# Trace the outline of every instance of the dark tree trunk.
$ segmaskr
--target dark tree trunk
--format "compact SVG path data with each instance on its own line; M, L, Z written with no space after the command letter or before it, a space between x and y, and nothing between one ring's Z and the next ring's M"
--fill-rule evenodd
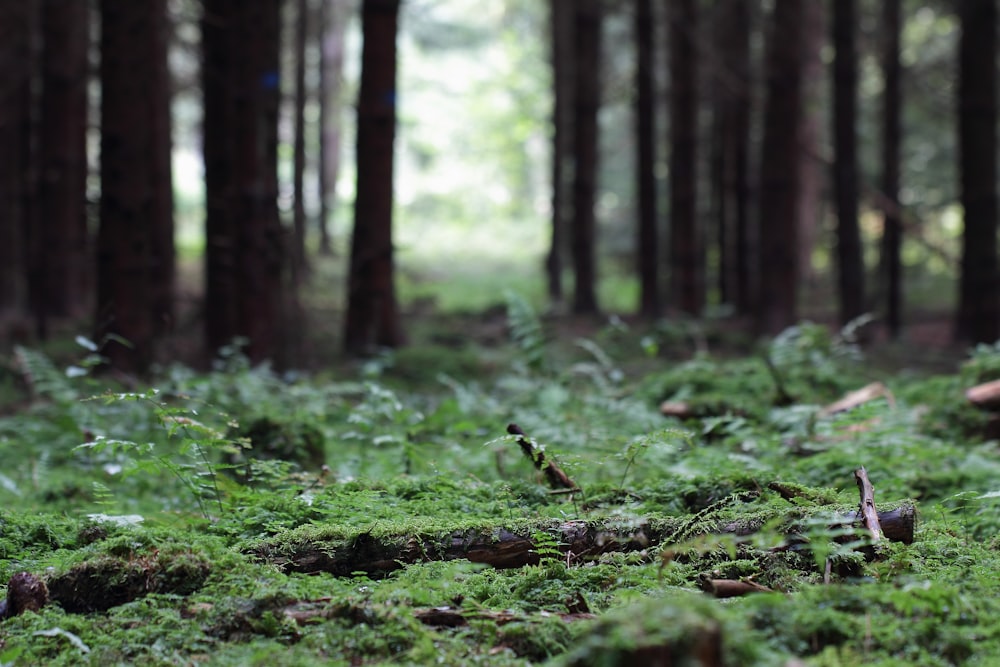
M902 331L902 267L901 260L902 224L899 207L901 134L901 81L902 69L900 60L901 0L883 0L882 29L883 38L882 67L884 83L882 118L882 177L881 188L886 204L883 211L884 227L881 257L882 278L885 287L887 327L891 338L896 340Z
M573 144L574 164L573 187L573 212L571 232L572 259L575 277L574 286L573 312L579 314L597 313L596 284L596 227L595 204L598 167L598 125L597 120L600 103L600 82L602 15L601 0L574 0L574 89Z
M734 304L736 312L747 315L751 311L754 277L749 219L749 189L748 160L751 104L750 51L751 15L748 4L743 0L725 0L716 7L714 31L720 49L720 61L714 76L714 146L713 175L719 256L719 288L721 301Z
M296 13L294 44L295 52L293 178L293 229L290 258L290 267L293 284L298 285L303 281L308 271L306 248L306 214L304 202L304 177L306 161L305 143L306 67L306 48L308 17L308 0L297 0L295 9Z
M570 0L549 0L550 20L551 61L553 74L552 147L552 160L551 239L549 251L546 258L546 272L549 298L554 308L559 309L564 299L562 282L565 233L571 210L570 192L572 156L573 65L573 8Z
M812 256L820 233L823 208L827 198L824 191L829 173L828 166L817 157L823 150L823 123L826 119L822 108L830 103L829 89L824 89L827 67L820 52L827 43L825 4L821 1L812 0L804 3L801 36L802 53L800 74L802 83L801 96L801 107L802 113L797 132L798 152L798 184L797 207L798 233L797 244L799 279L802 284L816 284L816 274L812 265Z
M399 0L363 0L362 11L363 43L358 111L357 160L357 191L349 273L344 346L349 354L368 353L378 346L396 347L404 340L395 291L392 232L394 140L396 120L396 46Z
M239 336L248 339L248 356L255 361L276 357L281 354L283 310L283 233L277 212L277 122L279 95L280 0L263 0L249 4L235 0L205 0L203 23L204 148L206 183L206 294L205 318L207 351L210 355Z
M87 160L86 155L88 59L90 15L87 3L70 0L43 0L41 4L42 54L42 85L39 139L39 227L34 235L38 243L35 255L37 275L42 283L31 291L41 300L33 305L40 335L45 335L48 317L60 317L79 313L81 302L85 298L84 279L91 274L86 262L86 196Z
M167 69L166 0L137 3L130 0L101 0L101 196L97 267L97 340L103 343L103 353L114 367L129 372L144 372L152 359L154 339L161 328L158 318L165 294L170 294L170 286L161 284L164 276L163 230L172 224L172 191L169 164L169 90ZM128 341L128 347L115 340L116 336Z
M685 314L699 315L704 305L704 265L701 240L697 222L697 89L696 64L697 0L676 0L668 3L670 22L670 75L671 79L670 128L670 257L673 304Z
M341 137L341 124L344 53L344 42L347 20L347 3L319 0L319 18L317 22L320 28L319 95L320 152L319 159L319 197L320 207L318 224L320 236L319 254L328 256L333 254L330 227L331 208L335 207L340 163Z
M637 90L636 104L636 171L639 212L636 256L638 260L640 287L640 313L647 318L655 318L660 314L658 233L657 226L655 167L655 100L653 80L653 56L654 52L652 0L636 0L634 28L637 46L636 86Z
M31 38L34 28L35 1L0 3L0 69L4 74L0 81L0 310L6 314L21 312L26 304L26 279L28 268L28 255L25 237L29 230L27 209L29 202L31 163L31 83L34 76Z
M835 52L833 66L833 96L834 102L833 125L834 150L833 181L838 220L837 229L837 255L839 310L840 322L844 324L865 312L864 268L858 217L858 182L856 117L857 113L857 57L855 41L856 20L855 0L831 0L832 20L832 39Z
M799 156L798 131L802 115L801 92L801 71L802 47L800 30L804 14L802 0L775 0L768 39L766 73L767 78L761 163L760 224L760 292L756 308L758 329L765 333L777 333L797 320L796 291L798 276L798 232L797 209L799 181Z
M1000 332L1000 281L998 277L997 236L997 166L996 31L997 10L995 0L959 0L961 31L959 51L959 135L961 198L964 209L964 226L959 302L956 326L956 339L973 342L994 342Z

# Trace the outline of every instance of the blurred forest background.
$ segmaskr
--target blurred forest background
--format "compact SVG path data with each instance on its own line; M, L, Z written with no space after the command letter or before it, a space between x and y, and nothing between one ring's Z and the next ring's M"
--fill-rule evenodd
M242 339L251 358L297 368L404 344L408 330L440 313L488 311L511 289L558 316L616 313L644 318L724 318L754 334L773 334L807 316L838 324L873 313L879 336L897 338L926 320L946 321L949 339L992 343L1000 334L996 181L996 3L992 0L491 0L98 0L0 0L0 307L5 345L88 334L114 367L140 373L161 360L205 364L221 347Z

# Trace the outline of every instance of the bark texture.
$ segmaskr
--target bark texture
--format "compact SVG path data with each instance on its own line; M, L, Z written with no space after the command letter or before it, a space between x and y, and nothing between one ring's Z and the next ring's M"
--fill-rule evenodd
M1000 276L998 272L997 233L998 228L997 175L997 85L996 81L997 9L995 0L960 0L958 4L961 24L959 55L959 136L961 201L964 209L964 226L958 314L956 324L956 338L963 341L992 343L1000 336Z
M802 50L800 26L804 15L802 0L775 0L768 38L764 130L760 168L761 185L759 210L760 222L760 292L756 309L758 330L764 333L776 333L797 321L798 243L797 205L799 186L799 147L797 129L800 125L802 112L801 95L801 68Z
M114 367L129 372L144 372L152 360L155 339L171 316L173 258L172 185L170 167L169 100L166 39L166 5L164 0L136 3L129 0L102 0L101 5L101 195L97 266L97 340L102 343L102 352Z
M392 236L394 143L396 120L396 44L399 0L364 0L362 7L363 44L358 112L357 161L357 191L350 263L344 346L349 354L366 354L381 346L394 347L404 342L394 284L394 264Z

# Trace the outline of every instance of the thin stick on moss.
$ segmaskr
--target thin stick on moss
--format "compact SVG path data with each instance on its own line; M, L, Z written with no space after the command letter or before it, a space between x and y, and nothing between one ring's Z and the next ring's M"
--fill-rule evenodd
M547 458L544 453L525 433L517 424L512 423L507 426L507 433L518 436L518 443L524 453L533 463L536 468L544 473L551 487L555 489L566 489L572 491L579 491L578 485L566 475L551 457Z

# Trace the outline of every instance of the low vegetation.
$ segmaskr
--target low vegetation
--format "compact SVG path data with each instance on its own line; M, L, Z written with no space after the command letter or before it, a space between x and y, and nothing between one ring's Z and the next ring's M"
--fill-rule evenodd
M978 347L951 376L883 375L846 333L805 322L740 358L715 353L710 333L666 327L635 333L619 321L571 346L555 345L547 327L519 297L508 294L508 343L489 349L422 346L378 357L334 379L281 375L249 364L234 344L207 375L181 367L162 368L152 386L131 386L91 372L93 357L66 368L35 349L18 349L11 368L32 401L0 420L0 583L8 585L0 622L0 665L141 664L298 665L316 664L581 665L700 664L918 665L993 664L1000 660L1000 455L991 434L997 417L965 399L968 387L1000 378L1000 348ZM861 468L874 486L881 533L858 519Z

